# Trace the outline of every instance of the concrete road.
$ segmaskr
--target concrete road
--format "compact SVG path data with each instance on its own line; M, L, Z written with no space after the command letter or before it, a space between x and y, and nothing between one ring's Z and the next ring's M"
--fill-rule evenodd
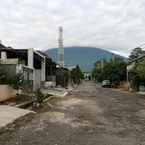
M120 91L113 89L102 88L94 83L90 82L85 82L76 89L70 94L63 99L56 102L54 108L50 109L46 109L42 112L38 114L30 121L22 125L11 133L6 132L6 133L0 135L0 145L145 145L145 96L138 95Z

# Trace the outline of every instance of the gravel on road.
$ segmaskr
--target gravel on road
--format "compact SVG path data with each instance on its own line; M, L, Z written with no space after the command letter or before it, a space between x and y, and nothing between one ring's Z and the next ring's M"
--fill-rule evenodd
M123 92L122 91L108 88L102 88L98 85L92 82L84 82L65 97L59 100L55 101L53 99L53 108L50 109L50 107L44 109L44 110L37 114L28 122L23 123L17 128L10 133L6 132L0 135L0 145L145 145L145 96L131 93Z

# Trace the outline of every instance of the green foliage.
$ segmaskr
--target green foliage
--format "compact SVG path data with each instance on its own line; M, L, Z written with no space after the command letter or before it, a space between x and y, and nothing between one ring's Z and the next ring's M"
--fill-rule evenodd
M103 80L102 71L100 68L95 67L92 72L92 75L93 79L98 80L96 81L101 82Z
M143 52L142 48L138 47L136 48L134 48L131 53L129 57L129 61L131 61L137 58L142 55L144 51Z
M102 76L103 71L103 67L102 63L103 61L103 65L104 64L108 63L104 60L101 62L102 61L97 61L94 65L94 69L92 71L92 75L93 79L98 80L96 81L101 82L103 79L103 74Z
M114 58L116 59L113 59L108 62L103 61L105 62L102 65L100 61L95 63L95 66L92 72L92 74L93 78L100 82L104 80L110 80L113 84L117 85L122 81L126 80L126 65L127 67L126 61L125 63L122 59L118 58Z
M14 88L17 89L22 88L23 78L24 80L23 75L22 73L17 73L19 74L14 75L14 77L10 77L9 80L11 81L7 82Z
M8 84L14 88L15 89L19 89L17 88L21 87L23 79L23 75L20 73L12 75L9 74L12 73L7 70L9 69L7 69L1 65L0 66L0 84Z
M136 63L134 67L129 73L129 80L131 81L132 87L133 88L136 90L138 90L140 84L145 85L145 58L143 61Z
M138 75L141 80L145 80L145 58L143 61L138 63L135 67L136 68L134 68Z
M64 70L64 87L67 87L69 82L69 70Z
M133 69L129 71L129 80L131 85L131 89L132 88L137 91L139 90L139 85L141 84L145 85L145 59L143 60L139 61L141 62L138 61L135 65ZM131 53L129 57L129 61L131 61L137 58L138 58L144 54L144 50L143 52L142 48L139 47L134 49L133 50Z
M135 65L134 69L132 69L129 73L129 75L130 87L137 91L138 91L140 82L139 72L138 74L137 70Z
M84 78L83 72L81 70L78 64L76 67L77 68L72 69L71 72L71 78L72 82L76 84L80 84L82 79Z

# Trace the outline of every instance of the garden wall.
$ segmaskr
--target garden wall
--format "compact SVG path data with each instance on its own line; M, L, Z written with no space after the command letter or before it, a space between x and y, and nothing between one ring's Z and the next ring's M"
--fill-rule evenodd
M17 92L15 91L17 90L15 90L11 87L8 85L0 85L0 102L2 102L14 97L15 97Z

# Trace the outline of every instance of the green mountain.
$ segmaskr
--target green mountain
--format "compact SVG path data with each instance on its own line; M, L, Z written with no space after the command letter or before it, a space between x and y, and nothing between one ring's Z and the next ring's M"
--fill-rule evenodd
M104 59L108 60L112 58L114 56L119 57L123 57L118 55L117 55L103 49L92 47L79 47L75 46L77 47L65 47L64 50L64 55L65 65L68 66L73 66L78 64L84 71L90 71L93 67L94 63L98 60ZM53 49L49 49L44 53L47 53L56 63L57 61L58 55L57 57L58 49L56 48L51 48Z

